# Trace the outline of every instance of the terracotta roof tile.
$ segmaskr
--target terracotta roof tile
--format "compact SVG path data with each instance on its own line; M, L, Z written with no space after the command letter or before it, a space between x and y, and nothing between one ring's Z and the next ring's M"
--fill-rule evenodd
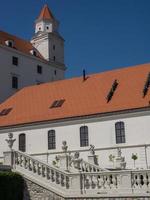
M26 54L31 55L30 51L33 50L35 50L37 54L36 56L39 58L40 58L45 61L46 61L43 57L39 52L38 50L33 47L31 43L27 41L17 37L8 33L1 31L0 32L0 44L6 46L7 46L5 42L8 40L12 40L14 43L14 44L13 48L21 52Z
M148 74L150 71L150 64L144 64L137 66L131 67L90 75L86 81L83 81L82 77L75 78L43 84L37 86L33 86L27 87L21 90L13 96L0 105L0 111L6 108L13 108L9 114L0 118L0 125L1 127L5 126L28 123L66 118L104 113L132 109L140 108L149 107L150 95L150 86L147 94L143 99L143 90ZM106 97L115 79L119 82L118 86L112 98L108 104L106 98ZM61 107L51 109L49 108L54 101L54 100L65 99L65 101Z
M48 6L49 5L44 5L44 7L43 7L37 20L53 20L54 18L54 17Z

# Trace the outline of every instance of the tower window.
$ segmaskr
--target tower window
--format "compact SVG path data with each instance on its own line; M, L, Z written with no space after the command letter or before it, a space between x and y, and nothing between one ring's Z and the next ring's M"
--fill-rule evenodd
M38 65L37 66L37 73L42 74L42 66Z
M18 57L13 56L12 59L12 64L18 66Z
M115 125L115 130L116 138L116 142L117 144L121 143L125 143L125 131L124 122L117 122Z
M48 25L47 27L46 27L48 31L49 29Z
M53 58L54 62L56 59L55 55Z
M17 89L18 89L18 77L16 76L12 76L12 88Z
M55 71L54 69L54 75L58 74L57 73L56 69Z
M39 32L41 29L41 27L39 27Z
M55 45L53 45L53 50L55 50Z
M19 151L25 152L26 150L26 136L23 132L23 134L20 134L19 137Z
M83 126L81 127L80 128L80 145L81 147L88 146L89 145L88 136L88 127L87 126Z
M55 130L51 130L49 131L48 132L48 149L55 149L56 147L56 141Z

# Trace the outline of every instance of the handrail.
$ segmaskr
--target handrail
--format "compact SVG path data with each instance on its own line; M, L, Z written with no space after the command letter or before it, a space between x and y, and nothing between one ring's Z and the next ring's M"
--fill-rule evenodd
M39 159L33 157L23 152L19 151L13 150L14 153L18 153L22 155L28 157L26 158L31 158L29 159L36 161L34 162L38 162L44 165L46 165L46 166L51 168L52 169L65 175L69 175L70 173L66 171L61 170L56 167L53 166L48 163L45 162Z
M86 161L82 160L81 163L81 168L82 172L85 172L87 170L83 168L83 171L82 168L85 163L85 167L88 167L90 169L86 169L90 171L88 172L95 172L106 171L110 171L108 170L104 168L104 169L97 165L95 165Z

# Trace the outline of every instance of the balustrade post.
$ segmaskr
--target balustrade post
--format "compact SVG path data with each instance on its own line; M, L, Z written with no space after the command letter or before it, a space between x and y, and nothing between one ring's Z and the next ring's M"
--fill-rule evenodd
M94 145L90 145L90 149L89 149L90 151L90 155L88 157L88 162L95 165L98 165L98 157L99 156L95 155L95 146Z
M69 171L69 156L67 152L68 146L67 147L67 143L68 142L64 141L61 143L63 144L62 148L63 152L63 154L59 156L60 162L60 167L62 170Z
M130 193L131 195L132 191L132 173L129 171L125 172L125 171L121 173L117 176L117 187L120 193L124 194L124 193L128 194L127 193L129 194Z
M79 191L82 195L84 192L85 187L84 184L85 184L84 181L85 183L84 177L84 173L83 175L81 171L80 173L72 175L71 180L71 184L70 188L72 192L73 190L75 194L79 194Z
M9 149L8 151L4 152L3 151L4 159L4 165L8 165L12 167L13 167L14 161L14 153L12 149L13 146L13 142L14 143L16 139L13 139L13 133L9 133L8 135L8 139L4 140L7 142Z

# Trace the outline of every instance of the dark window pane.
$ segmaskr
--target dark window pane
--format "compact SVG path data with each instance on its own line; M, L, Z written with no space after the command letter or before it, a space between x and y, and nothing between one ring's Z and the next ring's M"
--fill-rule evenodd
M12 59L12 64L17 66L18 64L18 57L13 56Z
M14 76L12 78L12 88L17 89L18 89L18 77Z
M117 145L119 143L125 143L125 133L124 122L117 122L115 125L116 140Z
M80 128L80 145L81 147L88 146L89 145L88 138L88 127L87 126L83 126L81 127Z
M27 151L26 150L26 139L25 134L20 134L19 137L19 150L23 152Z
M48 149L55 149L56 147L56 143L55 130L51 130L49 131L48 132Z
M42 66L38 65L37 66L37 73L42 74Z

